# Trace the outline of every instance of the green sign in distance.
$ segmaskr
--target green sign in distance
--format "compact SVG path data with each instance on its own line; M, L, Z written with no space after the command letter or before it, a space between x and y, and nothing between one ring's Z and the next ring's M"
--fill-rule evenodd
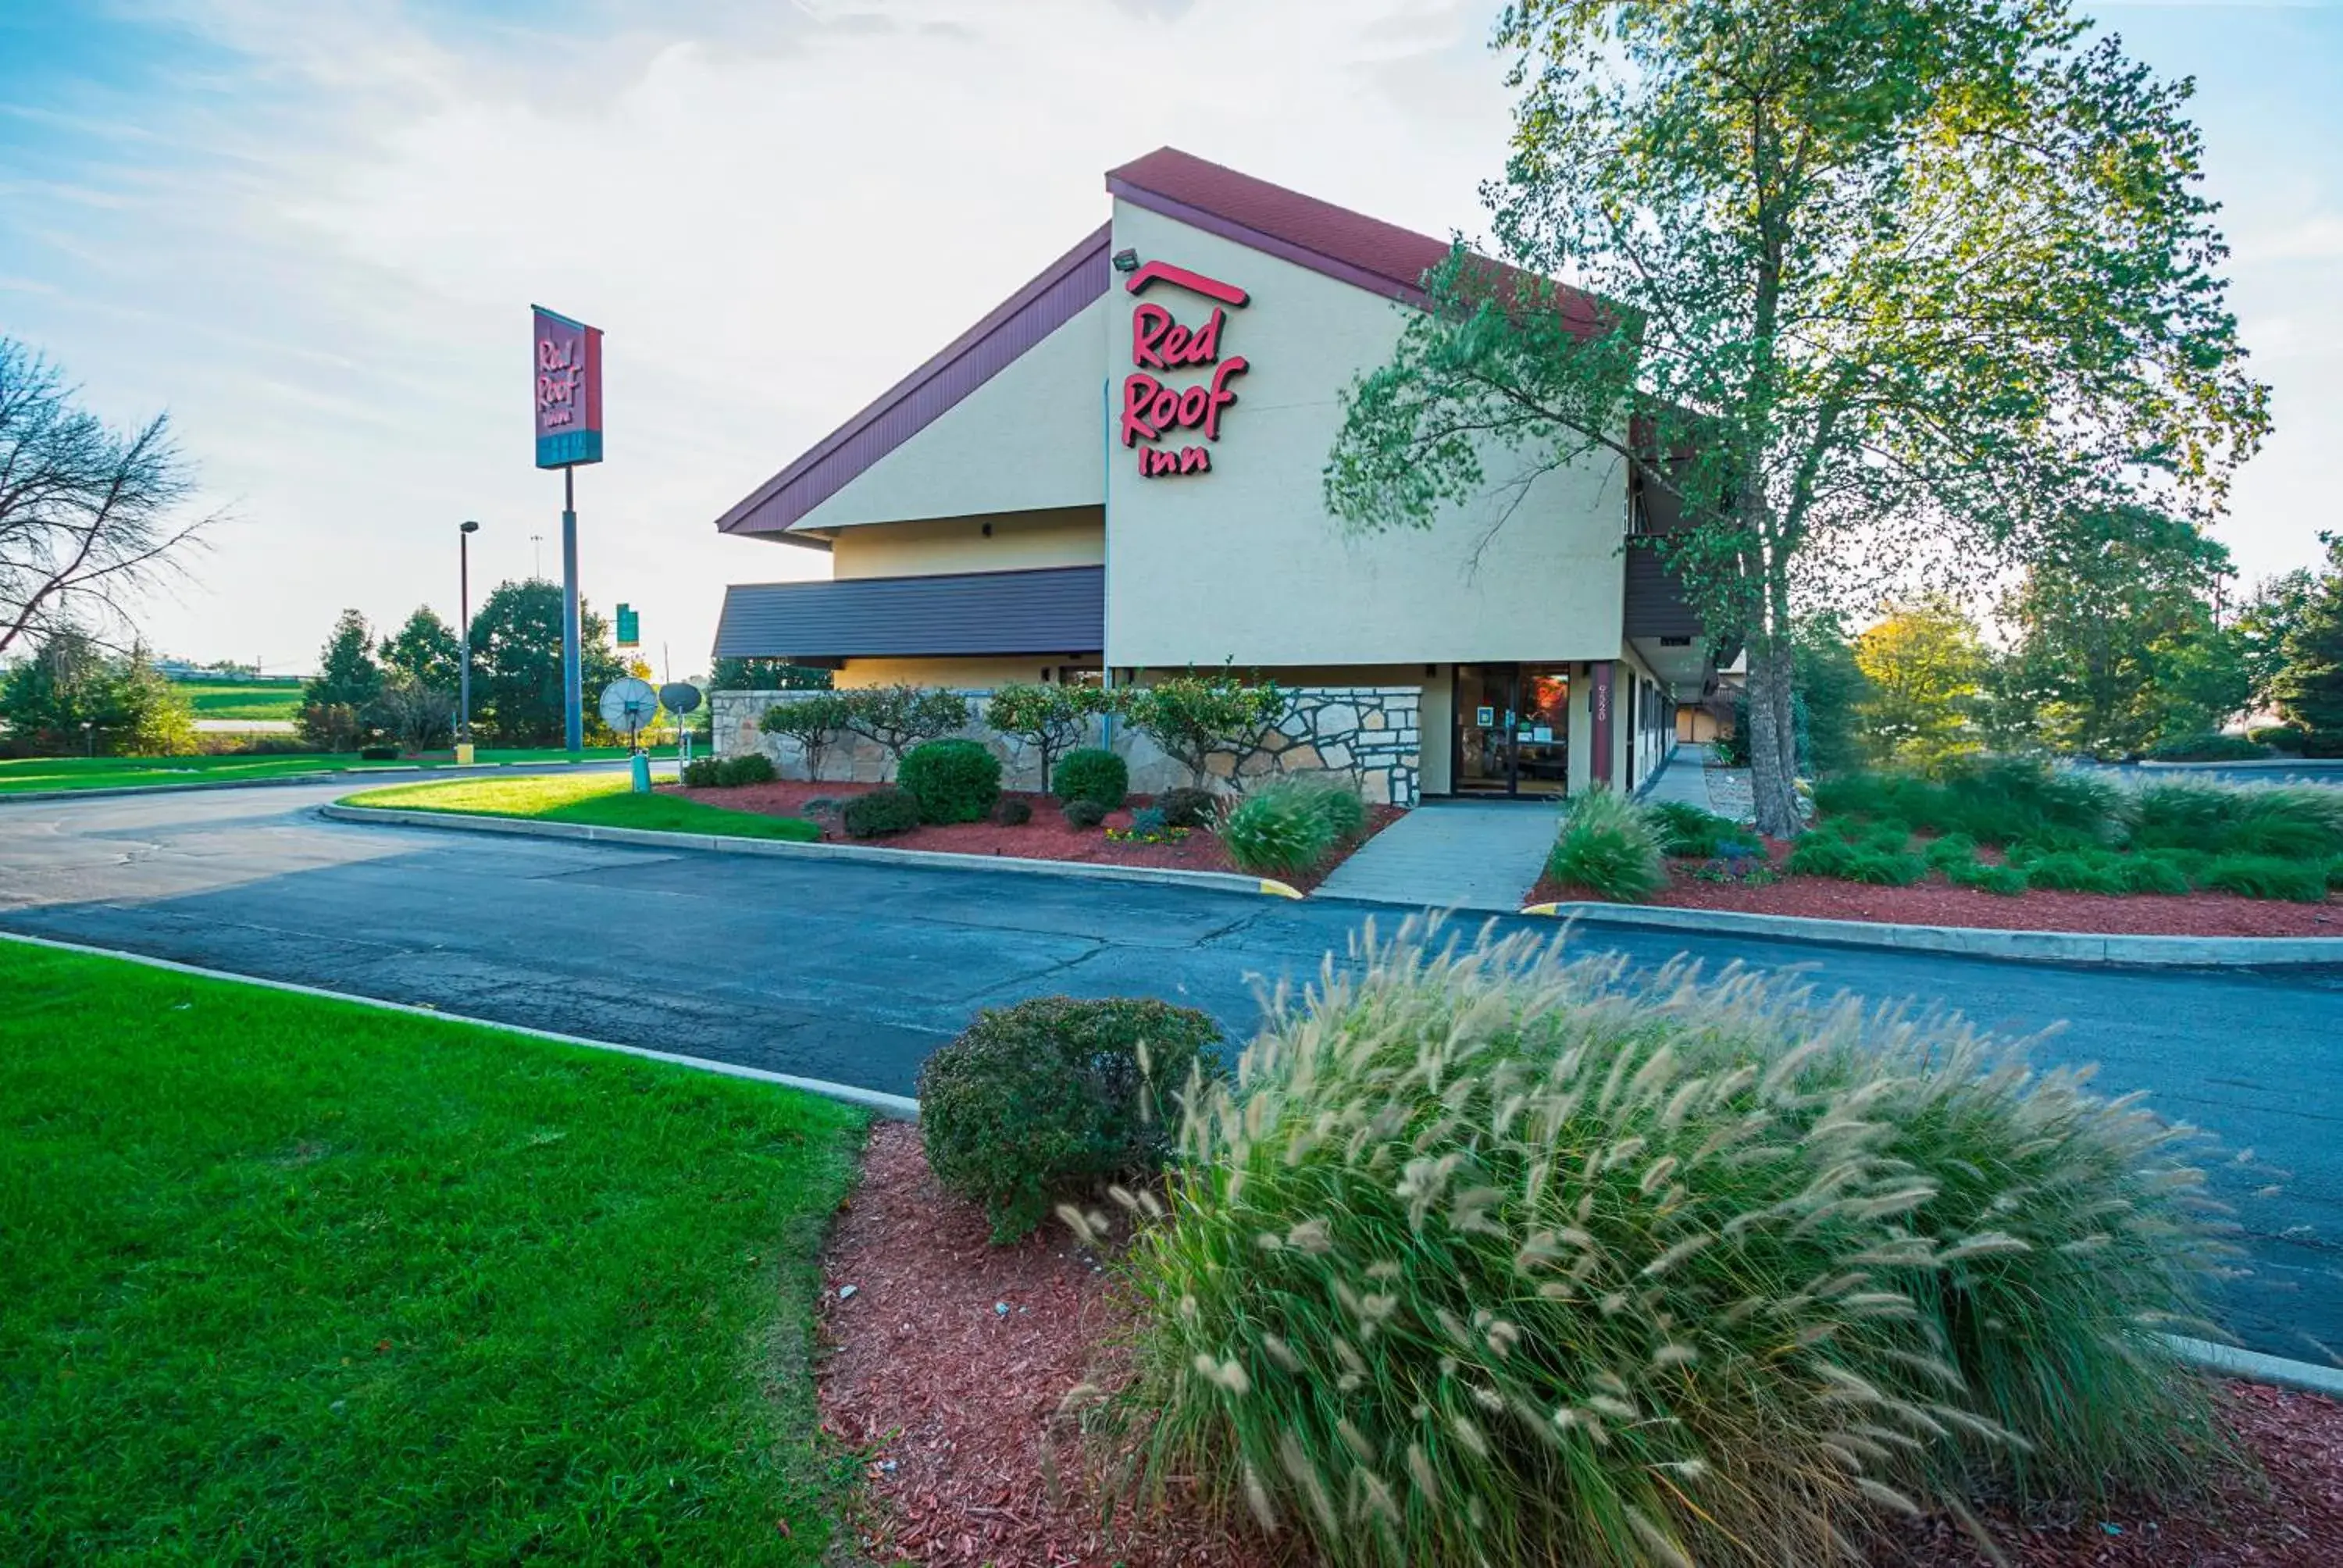
M639 645L639 613L628 604L620 603L616 608L616 645L620 648L634 648Z

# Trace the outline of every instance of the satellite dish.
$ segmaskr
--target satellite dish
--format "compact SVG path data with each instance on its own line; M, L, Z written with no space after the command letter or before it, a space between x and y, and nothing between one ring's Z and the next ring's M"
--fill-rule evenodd
M659 688L658 693L659 701L669 712L679 716L696 711L701 704L702 697L699 689L689 682L671 682Z
M648 682L636 678L627 677L609 682L600 697L599 712L605 725L613 731L633 735L649 727L659 709L659 694Z

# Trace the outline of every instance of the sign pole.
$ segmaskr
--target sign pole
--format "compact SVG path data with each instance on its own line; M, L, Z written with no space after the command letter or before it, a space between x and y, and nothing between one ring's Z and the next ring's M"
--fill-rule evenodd
M566 749L572 753L583 751L581 626L578 588L577 518L574 508L574 465L564 465L565 507L562 515L563 592L563 670Z

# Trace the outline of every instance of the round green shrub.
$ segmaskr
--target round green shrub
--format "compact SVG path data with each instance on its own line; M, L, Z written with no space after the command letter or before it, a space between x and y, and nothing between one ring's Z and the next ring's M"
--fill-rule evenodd
M2026 873L2022 868L2007 864L1992 865L1973 861L1967 864L1946 868L1947 879L1955 885L1974 888L1999 896L2013 897L2025 893L2028 886Z
M2327 869L2325 864L2256 855L2224 855L2213 860L2197 879L2202 887L2251 898L2311 902L2324 901L2328 892Z
M841 824L850 838L864 839L910 831L920 826L920 810L916 798L903 789L888 787L848 798L841 812Z
M1103 824L1109 809L1094 799L1078 799L1065 804L1062 809L1063 819L1071 826L1081 829L1094 829Z
M1108 813L1121 808L1129 791L1129 767L1120 755L1101 748L1080 748L1069 752L1053 766L1051 789L1061 802L1092 801Z
M1906 886L1920 880L1929 870L1928 863L1917 855L1871 848L1856 849L1847 869L1842 875L1847 879L1867 884L1885 886Z
M1929 843L1923 853L1923 859L1931 869L1945 870L1953 867L1972 862L1976 859L1977 844L1968 834L1956 832L1945 835Z
M2219 761L2253 759L2268 755L2267 749L2244 737L2210 732L2175 738L2156 744L2147 754L2151 759L2176 761Z
M1156 798L1155 804L1162 809L1169 825L1193 829L1212 827L1217 820L1219 812L1217 799L1210 790L1180 786L1165 791Z
M982 1011L968 1030L929 1059L920 1074L920 1129L930 1164L944 1191L984 1207L996 1242L1012 1241L1031 1231L1061 1197L1090 1198L1105 1182L1146 1179L1161 1168L1178 1122L1177 1097L1220 1074L1221 1030L1207 1014L1142 998L1083 1000L1057 996Z
M1658 834L1648 815L1614 789L1598 789L1572 799L1545 864L1548 877L1565 888L1587 891L1604 900L1641 902L1666 885L1667 872Z
M2250 728L2246 738L2254 744L2268 747L2284 755L2300 755L2308 738L2308 731L2298 726L2287 724Z
M358 754L361 760L385 761L397 759L400 754L397 747L391 745L369 745L359 748Z
M1197 1478L1272 1528L1300 1531L1328 1567L1549 1563L1594 1567L1838 1563L1867 1514L1960 1501L2016 1483L2032 1493L2180 1482L2209 1425L2205 1381L2175 1364L2161 1326L2195 1312L2217 1262L2185 1137L2136 1104L2092 1098L2074 1072L2036 1073L1960 1021L1815 1005L1785 981L1670 969L1639 987L1611 956L1575 962L1524 936L1440 947L1403 935L1276 1011L1235 1074L1186 1106L1167 1220L1141 1225L1126 1263L1139 1317L1139 1380L1101 1418L1127 1417L1151 1476Z
M2173 859L2162 854L2137 854L2120 858L2117 869L2127 893L2183 896L2191 890L2191 879Z
M1022 826L1031 821L1032 809L1029 801L1015 796L1002 796L991 810L990 819L997 824L1009 827Z
M773 782L778 776L772 760L761 752L750 752L721 759L716 772L715 783L722 787L740 787Z
M1660 838L1663 852L1672 858L1710 859L1726 852L1725 844L1745 840L1747 832L1735 820L1682 801L1662 801L1644 808Z
M1306 874L1322 862L1334 847L1336 835L1327 817L1302 791L1288 789L1266 789L1244 798L1231 810L1218 832L1237 868L1252 875L1282 878Z
M982 821L1001 799L1001 762L986 747L972 739L954 738L926 741L911 749L904 757L898 773L899 784L917 800L923 822L940 824Z
M686 788L709 788L717 786L720 777L720 759L711 757L700 757L685 763L681 769L680 780Z
M1281 787L1292 789L1324 819L1336 842L1353 843L1363 836L1368 821L1367 807L1360 791L1347 781L1332 778L1302 779Z
M2104 894L2122 894L2132 890L2117 858L2098 851L2058 850L2033 857L2025 867L2029 887Z
M1850 875L1860 852L1835 833L1824 830L1814 830L1801 834L1794 842L1785 867L1791 874L1831 878L1845 878Z

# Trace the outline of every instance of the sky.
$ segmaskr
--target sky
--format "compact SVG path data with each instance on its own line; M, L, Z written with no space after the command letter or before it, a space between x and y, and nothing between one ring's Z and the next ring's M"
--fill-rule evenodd
M583 589L596 608L631 602L659 678L703 673L724 585L825 574L819 554L715 534L716 517L978 318L1107 216L1102 171L1166 144L1427 233L1485 233L1477 186L1500 172L1510 118L1503 61L1485 47L1496 0L0 0L0 329L59 363L100 416L126 426L166 410L222 522L187 583L145 604L141 625L159 653L307 671L342 606L392 628L420 602L456 615L458 522L474 518L472 589L558 567L560 477L531 465L528 306L538 302L606 329L606 463L577 471ZM2316 533L2343 515L2343 0L2290 5L2178 3L2086 6L2159 74L2196 77L2210 196L2224 203L2235 307L2256 373L2273 386L2277 432L2239 476L2221 533L2247 581L2317 558Z

